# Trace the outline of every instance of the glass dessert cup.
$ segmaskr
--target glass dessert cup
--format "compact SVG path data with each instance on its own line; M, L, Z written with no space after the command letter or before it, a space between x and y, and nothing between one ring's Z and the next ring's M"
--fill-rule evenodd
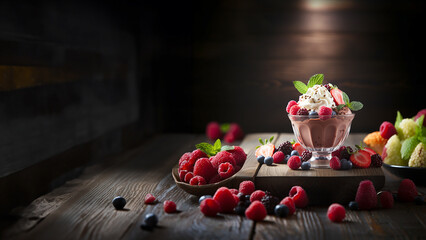
M347 115L319 116L314 117L307 115L288 115L292 125L293 131L298 142L306 149L312 152L312 158L309 160L313 168L329 168L329 162L331 158L331 153L339 148L343 143L349 134L352 121L356 114L345 114Z

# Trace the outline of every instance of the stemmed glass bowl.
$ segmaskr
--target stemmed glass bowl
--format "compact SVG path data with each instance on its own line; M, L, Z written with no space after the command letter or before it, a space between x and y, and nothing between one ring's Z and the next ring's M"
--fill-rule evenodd
M352 121L356 114L347 114L345 115L331 115L321 116L299 115L288 115L292 125L293 131L298 142L306 149L312 152L312 157L310 160L312 168L329 168L329 162L331 158L331 153L339 148L343 143L349 134Z

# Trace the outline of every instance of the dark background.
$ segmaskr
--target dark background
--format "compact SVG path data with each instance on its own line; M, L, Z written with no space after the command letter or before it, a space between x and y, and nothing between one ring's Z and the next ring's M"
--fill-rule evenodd
M284 108L289 100L298 98L299 94L291 83L295 80L307 81L314 73L323 73L327 82L335 83L354 100L363 101L365 108L357 113L351 132L369 132L377 130L384 119L393 122L399 109L405 117L410 117L426 106L424 101L425 83L423 72L425 65L424 22L425 4L420 1L337 1L329 0L283 1L279 0L165 1L117 1L113 3L100 1L1 1L0 8L0 191L10 197L0 201L2 213L14 206L23 204L79 174L86 165L132 148L162 133L203 133L207 123L212 120L239 123L245 132L292 132Z

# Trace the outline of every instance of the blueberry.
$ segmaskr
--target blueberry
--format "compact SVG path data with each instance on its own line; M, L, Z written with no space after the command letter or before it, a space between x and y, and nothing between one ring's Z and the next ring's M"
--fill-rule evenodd
M274 211L275 215L279 217L284 217L288 216L289 212L289 210L287 206L282 204L279 204L275 206Z
M424 197L420 195L419 195L415 197L414 201L416 205L423 205L424 203Z
M238 193L237 196L238 196L240 201L249 201L250 197L250 195L245 195L242 193Z
M258 163L263 164L265 159L266 158L262 155L258 156L257 159Z
M150 227L155 227L157 225L158 221L158 219L156 215L152 213L149 213L145 215L144 220L145 225L149 226Z
M154 227L148 225L144 223L142 223L141 225L140 223L140 228L144 230L151 231L152 231Z
M264 161L265 164L269 166L271 166L273 163L273 158L271 157L266 157Z
M337 115L335 111L332 111L332 116L333 116Z
M303 162L301 165L301 169L304 170L308 170L312 167L311 166L310 162Z
M312 118L317 118L318 117L318 113L315 111L310 111L309 113L309 117Z
M122 210L126 204L126 200L122 197L120 196L118 196L113 199L112 203L115 208L115 209L119 210Z
M199 200L199 204L204 200L208 198L212 198L212 196L210 195L204 195L200 197Z
M341 159L341 170L348 170L352 169L352 162L345 159Z
M291 154L289 155L294 156L299 156L299 152L296 150L292 150Z
M358 203L354 201L350 201L352 202L349 202L348 206L350 210L358 210Z
M286 155L284 160L283 163L286 164L287 164L288 161L291 156L292 155Z
M245 214L246 208L247 208L245 204L243 202L239 202L239 203L234 209L235 213L241 216L244 216Z

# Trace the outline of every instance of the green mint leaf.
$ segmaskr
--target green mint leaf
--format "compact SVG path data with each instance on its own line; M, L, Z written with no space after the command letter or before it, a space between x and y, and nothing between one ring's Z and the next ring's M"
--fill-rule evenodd
M265 144L261 138L259 138L259 142L263 145Z
M414 136L407 139L402 143L401 152L401 156L403 160L408 160L410 157L415 148L419 142L418 138L415 136Z
M337 106L337 110L340 111L343 107L347 106L345 104L341 104Z
M324 79L324 75L322 74L317 74L313 75L309 80L308 83L307 88L313 87L315 85L321 85Z
M296 142L294 139L290 139L290 143L293 144L297 143Z
M425 146L426 144L426 136L422 136L417 138L419 139L418 140L424 144Z
M351 110L356 111L358 111L362 109L363 108L363 104L362 103L357 101L354 101L350 103L351 107Z
M421 131L423 126L424 118L425 115L420 116L417 120L416 119L417 126L420 130Z
M305 94L307 92L308 88L303 82L299 81L293 81L293 83L295 87L301 94Z
M221 142L220 139L217 139L213 146L214 151L219 152L221 148L222 144L221 146Z
M394 125L396 128L400 128L399 127L400 122L404 119L403 118L400 112L398 111L397 110L397 115L396 120Z
M274 136L271 136L271 139L270 137L269 141L271 144L274 138Z
M208 155L209 157L213 156L217 153L214 149L213 145L212 145L208 143L202 142L203 143L196 144L196 148L202 151Z
M222 133L227 133L229 131L230 127L230 123L224 123L220 125L220 129Z
M262 146L256 146L256 149L260 148Z
M345 92L342 91L342 93L343 101L347 104L351 103L350 102L350 100L348 96Z
M225 145L221 147L220 151L226 151L233 150L236 148L233 146Z

